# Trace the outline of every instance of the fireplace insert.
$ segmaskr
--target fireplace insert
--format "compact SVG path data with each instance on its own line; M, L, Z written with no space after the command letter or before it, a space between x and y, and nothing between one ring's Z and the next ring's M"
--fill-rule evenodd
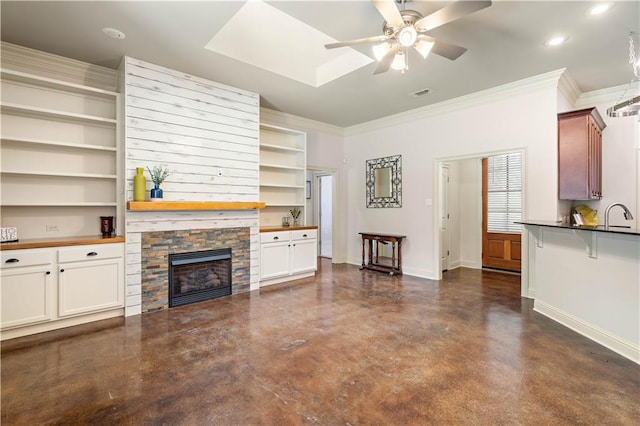
M197 302L231 294L232 258L231 248L220 249L176 254L169 254L169 307L173 307Z

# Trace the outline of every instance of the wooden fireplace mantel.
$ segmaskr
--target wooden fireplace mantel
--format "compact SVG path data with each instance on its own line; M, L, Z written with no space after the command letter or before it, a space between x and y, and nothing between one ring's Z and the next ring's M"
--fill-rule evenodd
M266 206L264 202L209 202L179 201L164 201L160 202L140 201L127 201L127 209L130 211L201 211L206 210L210 211L221 210L247 210L262 209Z

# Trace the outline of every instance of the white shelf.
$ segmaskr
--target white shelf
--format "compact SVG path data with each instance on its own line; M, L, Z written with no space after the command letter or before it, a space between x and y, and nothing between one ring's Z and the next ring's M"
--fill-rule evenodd
M3 113L9 113L14 112L32 115L41 116L57 119L66 119L105 124L116 124L118 120L83 114L72 113L45 108L34 107L12 103L2 103L1 108Z
M64 173L60 172L38 171L15 171L5 169L5 170L0 171L1 174L21 176L37 176L60 177L77 178L100 179L117 179L117 175L109 174L78 173Z
M261 148L280 151L299 152L303 153L304 151L305 153L304 149L282 146L271 144L261 143L260 146Z
M60 89L70 92L116 98L119 93L93 87L85 86L59 80L44 77L32 74L6 69L0 69L1 78L8 81L12 81L30 84L45 88Z
M21 144L26 144L43 145L63 147L78 149L90 150L94 150L116 152L118 148L112 147L94 145L82 144L70 143L46 140L42 139L37 139L17 138L9 137L7 138L2 138L2 142L13 142Z
M290 166L274 164L260 164L260 167L263 168L284 169L282 170L293 170L306 171L305 167L294 166Z
M286 188L301 189L305 189L305 185L295 185L277 184L261 183L260 186L261 187L281 188Z
M2 99L0 107L3 117L1 139L2 145L2 165L0 172L2 199L2 226L18 226L23 238L48 238L47 227L54 226L60 230L58 236L87 235L99 231L99 215L110 215L118 218L117 222L123 227L121 178L118 174L121 165L118 118L120 93L88 86L83 83L93 78L90 70L77 69L80 73L84 72L87 78L74 79L70 82L59 80L43 66L41 76L2 67L0 71L2 83ZM12 66L23 67L24 58L13 58Z
M29 202L3 203L2 206L5 207L116 207L118 203L114 202L67 202L53 203L33 201L34 202Z

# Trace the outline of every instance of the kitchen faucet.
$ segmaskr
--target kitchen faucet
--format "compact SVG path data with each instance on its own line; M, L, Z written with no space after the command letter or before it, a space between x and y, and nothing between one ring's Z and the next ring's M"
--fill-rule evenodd
M606 208L604 216L605 216L605 229L609 229L609 214L611 209L616 206L620 206L624 211L624 216L626 220L633 220L633 216L630 211L626 206L621 203L613 203Z

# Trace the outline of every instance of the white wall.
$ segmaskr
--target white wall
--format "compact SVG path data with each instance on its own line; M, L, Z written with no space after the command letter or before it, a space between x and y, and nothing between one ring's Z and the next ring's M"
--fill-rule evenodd
M347 129L345 148L348 165L347 246L349 263L360 264L360 243L357 232L364 230L408 235L403 247L403 270L408 274L438 279L439 273L434 257L439 237L434 224L434 214L437 210L437 171L434 167L440 159L450 160L456 157L472 157L487 153L523 149L525 153L525 205L526 217L554 221L557 217L557 152L556 131L557 86L560 73L556 72L537 77L526 82L518 82L487 92L459 99L409 114L399 115ZM403 178L403 208L369 209L364 207L364 164L367 159L402 154Z

